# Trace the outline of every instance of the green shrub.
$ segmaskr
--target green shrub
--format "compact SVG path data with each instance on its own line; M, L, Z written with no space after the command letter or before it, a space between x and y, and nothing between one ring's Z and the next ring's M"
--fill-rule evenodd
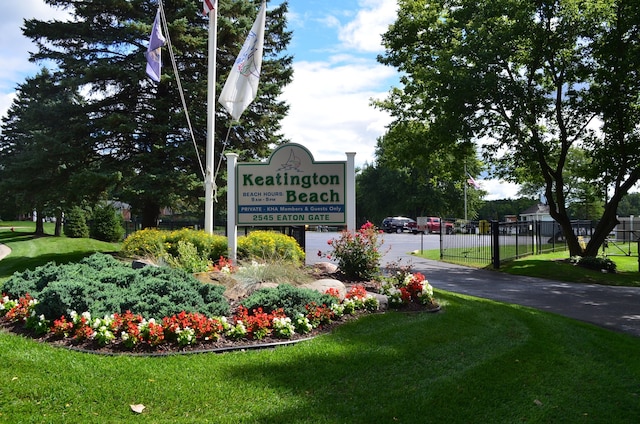
M573 262L582 267L590 269L599 271L604 270L608 272L615 273L617 268L616 264L610 258L604 257L600 257L587 256L583 257L577 257L571 258L572 262Z
M228 257L228 245L226 237L218 235L209 234L202 230L194 230L185 228L183 229L167 232L165 236L165 248L167 252L175 256L177 254L178 242L182 241L190 243L195 247L202 258L207 258L213 261L217 261L221 256Z
M87 226L86 217L85 211L81 208L76 206L69 211L65 214L63 231L66 236L70 238L89 238L89 227Z
M208 258L201 255L193 244L187 241L181 240L178 243L177 254L174 256L169 253L168 252L164 258L168 265L174 268L178 268L190 273L203 272L207 271L212 263Z
M125 255L131 257L147 257L158 258L162 257L165 253L164 243L167 232L151 228L147 228L130 234L124 241L122 245L121 252Z
M26 270L22 272L16 272L9 280L5 281L2 287L2 292L7 294L11 298L17 298L22 297L28 293L32 295L39 292L51 282L59 279L59 268L54 262L50 262L33 270Z
M183 311L190 312L198 312L211 316L228 315L230 308L224 296L224 286L204 285L192 276L178 269L151 267L135 270L128 265L103 254L95 254L77 263L62 265L49 264L37 268L33 271L15 275L5 282L2 290L12 298L18 298L27 293L39 301L36 310L37 315L44 314L47 319L56 319L72 310L81 313L87 311L95 317L99 317L129 310L146 318L160 319Z
M338 267L348 280L367 281L379 275L380 271L380 261L383 255L381 249L383 242L379 237L379 231L372 223L366 222L357 232L347 231L343 231L338 239L330 239L329 244L333 250L327 256L338 260Z
M296 316L297 313L308 314L304 306L314 302L318 305L324 304L327 306L337 303L337 299L327 294L323 294L315 290L296 287L286 284L282 284L274 288L264 288L256 291L242 301L242 305L246 307L249 311L260 307L267 313L283 308L287 316Z
M124 235L124 229L122 223L122 219L118 212L110 205L95 206L92 216L92 220L90 228L90 236L95 239L108 242L117 242L121 241Z
M259 259L265 261L273 262L281 260L289 260L299 264L304 262L305 258L305 254L294 238L280 233L269 231L252 231L249 235L238 238L238 259Z
M197 255L200 259L205 260L217 261L222 256L226 257L228 253L227 237L209 234L203 231L199 231L188 229L183 229L169 232L155 229L145 229L137 232L130 235L124 240L121 251L125 255L132 257L149 257L158 259L167 257L168 254L175 258L180 258L179 246L181 241L193 245L197 251Z

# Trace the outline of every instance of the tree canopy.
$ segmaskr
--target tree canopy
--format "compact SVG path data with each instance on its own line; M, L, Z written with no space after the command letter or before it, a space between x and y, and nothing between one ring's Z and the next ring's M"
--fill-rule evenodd
M60 217L64 209L90 199L97 200L102 193L119 178L117 174L106 175L100 173L96 164L98 156L90 140L87 117L82 111L84 104L82 97L74 90L61 84L58 77L44 68L39 74L19 86L16 97L3 121L0 143L0 189L7 203L11 201L20 206L22 212L36 211L38 219L36 233L43 233L42 220L45 215ZM58 225L55 232L61 233Z
M550 214L563 228L572 255L594 255L616 223L615 213L620 200L640 178L640 108L638 71L640 63L639 10L635 2L628 0L442 0L399 0L398 19L382 37L386 53L378 58L381 63L399 68L402 87L393 89L386 100L377 104L392 113L397 122L420 122L427 132L423 140L430 147L466 148L470 143L476 145L497 176L520 183L539 180L550 208ZM571 227L569 207L580 184L568 184L566 173L571 150L580 150L590 161L589 166L571 170L581 184L598 188L597 193L608 196L596 230L583 251Z
M22 32L37 43L37 51L30 56L33 61L46 60L58 67L55 72L61 76L60 84L83 95L83 107L74 114L86 120L89 138L94 150L100 154L100 167L105 171L121 173L123 180L111 197L130 203L135 214L142 216L143 226L156 226L160 208L182 206L191 210L202 210L203 177L197 156L204 157L206 132L208 18L202 16L202 2L198 0L170 0L163 2L171 43L195 134L197 153L192 143L167 48L162 49L163 71L160 82L156 84L145 75L145 53L158 2L150 0L90 0L79 2L72 0L45 0L49 5L66 9L73 17L68 21L26 19ZM268 12L262 73L258 96L231 129L227 148L237 151L243 159L266 157L272 146L284 141L279 127L289 107L278 99L281 90L292 78L291 57L283 54L292 36L286 29L287 2ZM217 88L219 92L252 25L260 1L239 0L232 2L219 2L218 19ZM216 112L216 153L222 152L230 118L219 106Z

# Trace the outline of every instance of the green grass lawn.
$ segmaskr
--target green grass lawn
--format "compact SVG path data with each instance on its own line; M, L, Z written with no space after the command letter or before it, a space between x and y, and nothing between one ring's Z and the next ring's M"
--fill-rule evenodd
M473 423L555 422L634 423L640 415L640 339L526 308L447 293L437 292L445 312L413 314L391 313L369 316L339 328L331 334L292 346L256 351L164 357L109 357L68 351L9 334L0 334L0 406L0 422L126 422L299 423ZM145 404L144 414L137 416L129 409L131 404Z
M561 281L591 284L599 284L621 286L640 287L640 277L638 256L611 255L607 256L616 263L617 273L604 273L576 266L566 261L570 257L567 251L528 256L503 263L500 268L501 272L517 275L545 278ZM425 250L421 255L418 251L415 256L433 260L440 260L440 250ZM463 262L456 262L454 258L446 258L446 262L457 263L462 265L481 268L487 267L486 263L476 262L467 259Z
M128 422L173 423L510 423L522 422L545 423L636 423L640 414L640 339L538 310L445 292L435 291L443 310L438 313L391 313L371 315L339 327L330 334L290 346L254 351L160 357L104 356L65 350L0 330L0 422L24 423L117 423ZM0 242L12 246L13 255L0 262L0 276L10 276L10 268L32 267L41 263L43 255L65 260L91 253L98 248L89 241L68 239L52 237L34 238L27 233L0 231ZM145 411L137 416L129 407L133 404L144 404ZM9 267L4 262L15 255L16 262ZM100 245L102 249L117 250L117 246Z
M0 262L0 283L8 279L14 272L34 268L52 261L59 264L77 261L96 252L102 252L106 253L120 251L119 243L109 243L87 238L53 237L54 231L54 223L45 223L45 236L39 237L34 236L35 223L18 221L19 222L0 222L0 243L7 245L11 250L11 254Z

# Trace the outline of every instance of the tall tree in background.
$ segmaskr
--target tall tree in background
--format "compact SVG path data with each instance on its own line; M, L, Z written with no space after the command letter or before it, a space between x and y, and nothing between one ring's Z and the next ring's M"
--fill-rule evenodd
M438 216L450 218L464 216L465 208L464 194L468 179L467 172L475 176L479 173L481 165L476 157L476 153L471 143L463 143L453 146L441 143L431 138L432 134L429 130L429 125L417 119L397 119L388 128L387 133L378 140L376 151L376 168L393 171L397 174L406 176L404 181L395 185L380 185L386 192L393 190L395 196L399 196L401 200L396 203L387 202L388 216L394 210L399 210L412 217L425 216ZM482 190L471 189L467 188L467 212L469 217L474 217L477 209L481 203ZM374 104L383 109L391 110L396 106L386 101L379 101ZM383 171L382 175L389 174Z
M88 199L96 199L118 176L101 175L97 170L95 164L97 156L90 141L87 116L83 112L83 100L76 91L61 84L57 77L44 68L39 74L19 86L16 97L3 121L0 142L0 191L5 196L3 202L9 202L11 198L22 212L37 211L36 234L43 234L43 216L56 216L56 236L61 234L60 224L63 210Z
M68 10L72 17L69 22L32 20L25 21L24 34L37 43L38 51L32 54L31 60L51 60L57 65L66 85L79 88L87 94L84 112L89 116L93 143L102 156L102 167L123 173L123 179L117 197L132 205L134 213L142 216L143 227L156 227L161 207L189 204L191 209L202 210L203 177L198 157L204 158L206 133L206 111L208 20L202 14L202 2L197 0L167 0L164 4L170 37L194 131L197 148L196 152L190 137L176 81L166 47L162 50L164 69L159 83L152 82L145 74L146 61L144 55L158 4L149 0L89 0L82 2L71 0L44 0L50 5ZM289 108L277 99L282 89L292 78L291 58L282 54L291 37L285 28L286 2L268 13L261 87L257 98L230 133L229 147L239 151L243 159L265 157L271 145L281 144L280 121ZM232 2L219 1L217 75L218 93L252 24L259 1L239 0ZM221 153L229 119L219 107L216 116L216 152Z
M422 139L430 145L454 147L473 142L479 145L498 176L518 182L542 180L551 216L561 225L572 255L594 256L616 222L615 213L620 200L640 178L639 99L640 79L637 74L640 64L639 9L633 0L456 0L399 0L398 19L382 37L386 50L379 62L398 68L403 74L401 88L394 89L382 105L393 114L398 122L424 121L430 134ZM572 148L583 150L593 163L580 177L583 183L594 185L609 195L598 225L585 250L581 247L571 227L565 169Z

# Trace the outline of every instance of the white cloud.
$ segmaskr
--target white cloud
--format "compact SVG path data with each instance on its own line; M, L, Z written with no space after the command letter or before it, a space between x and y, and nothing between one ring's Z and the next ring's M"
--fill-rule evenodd
M488 201L506 199L514 199L520 197L517 194L520 188L518 184L495 179L488 179L484 180L477 180L480 184L481 188L489 194L483 197L483 200Z
M397 0L360 0L358 11L338 11L338 16L329 14L316 21L322 23L324 30L334 32L340 44L331 47L331 55L319 61L294 61L294 78L292 83L284 89L282 98L291 106L289 114L282 122L283 133L290 141L302 144L310 150L316 160L345 160L345 152L356 152L356 162L358 166L373 161L377 139L383 135L391 118L387 113L373 108L370 104L371 98L382 98L398 78L395 69L377 64L373 53L382 51L380 35L386 31L389 24L396 18ZM352 19L342 25L340 19Z
M338 63L328 62L294 62L294 81L284 89L283 98L291 107L289 115L282 122L284 134L293 142L302 144L310 150L316 160L345 160L345 152L356 152L356 163L372 162L377 138L382 135L391 119L389 115L370 106L370 99L379 97L385 94L379 91L380 85L395 74L393 70L370 61L352 59L350 62L344 57Z
M51 8L41 0L20 0L22 1L10 2L10 6L3 8L3 12L0 16L0 51L2 55L2 65L0 69L0 92L2 96L0 100L0 117L5 116L8 109L15 95L14 90L19 84L23 83L26 77L35 75L41 66L28 61L29 53L36 50L36 46L22 34L22 28L25 19L35 18L48 20L53 19L66 19L69 15L65 10Z
M376 53L381 51L381 35L387 31L390 24L395 20L397 12L397 0L363 0L359 2L361 7L354 20L341 27L338 36L339 40L344 43L344 46L349 49L355 49L359 51Z

